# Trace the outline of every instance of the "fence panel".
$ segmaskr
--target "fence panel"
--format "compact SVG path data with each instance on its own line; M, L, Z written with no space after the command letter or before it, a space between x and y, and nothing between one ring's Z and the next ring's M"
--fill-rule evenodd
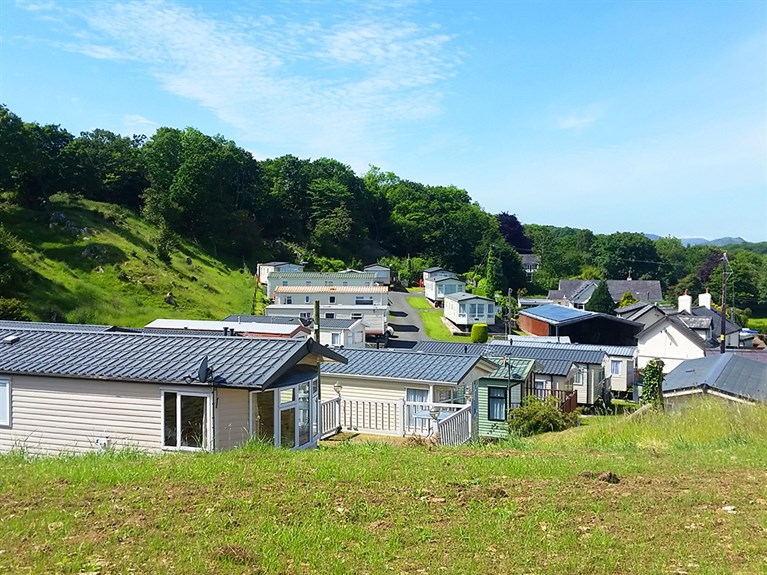
M320 437L325 438L336 433L340 427L340 413L341 397L336 397L331 399L321 402L320 407Z
M443 420L438 421L439 445L456 446L461 445L468 442L471 438L471 405L466 405Z

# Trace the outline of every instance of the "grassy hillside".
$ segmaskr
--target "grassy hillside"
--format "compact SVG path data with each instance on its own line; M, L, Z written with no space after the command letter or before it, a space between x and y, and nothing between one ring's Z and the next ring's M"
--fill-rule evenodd
M569 432L497 446L466 448L395 447L381 444L349 444L305 452L289 452L256 446L225 453L145 456L129 452L79 457L28 459L21 453L0 457L0 573L217 573L266 574L321 573L492 574L503 573L572 574L678 574L764 573L767 569L767 408L727 409L705 406L683 416L661 414L638 422L612 418ZM598 479L601 472L613 472L618 484Z
M255 287L253 276L242 263L222 263L193 244L181 242L167 265L158 260L154 249L157 231L129 210L113 205L85 200L73 201L64 196L55 196L45 211L26 210L12 205L2 206L2 223L16 249L13 257L21 270L13 287L14 295L25 301L34 320L113 324L128 326L141 326L158 317L201 319L219 319L230 313L250 313ZM177 305L169 305L162 300L171 291Z

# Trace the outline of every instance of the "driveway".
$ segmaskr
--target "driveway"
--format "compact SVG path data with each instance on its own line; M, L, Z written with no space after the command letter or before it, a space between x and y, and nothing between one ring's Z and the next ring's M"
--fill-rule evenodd
M390 305L390 312L389 325L394 329L394 335L389 338L388 347L393 348L412 348L417 342L432 340L426 334L424 325L417 310L410 306L407 301L407 297L424 297L422 292L409 294L405 292L391 291L388 294Z

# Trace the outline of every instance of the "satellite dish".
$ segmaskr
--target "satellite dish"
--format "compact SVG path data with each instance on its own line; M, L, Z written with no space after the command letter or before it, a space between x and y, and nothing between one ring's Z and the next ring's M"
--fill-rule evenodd
M203 383L207 382L208 372L208 359L207 355L201 359L198 369L198 380Z

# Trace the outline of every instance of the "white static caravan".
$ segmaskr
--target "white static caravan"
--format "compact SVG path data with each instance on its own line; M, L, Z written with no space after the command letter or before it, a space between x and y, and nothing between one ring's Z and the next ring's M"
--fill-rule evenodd
M300 448L315 446L320 437L318 366L321 361L346 361L342 356L309 340L208 336L188 336L114 332L90 332L52 328L38 329L31 327L0 327L0 453L20 448L34 454L82 453L110 448L134 448L150 452L232 449L252 438L261 438L283 447Z
M496 310L494 300L485 297L463 292L449 294L444 296L444 316L458 327L469 327L475 324L481 324L494 325Z

